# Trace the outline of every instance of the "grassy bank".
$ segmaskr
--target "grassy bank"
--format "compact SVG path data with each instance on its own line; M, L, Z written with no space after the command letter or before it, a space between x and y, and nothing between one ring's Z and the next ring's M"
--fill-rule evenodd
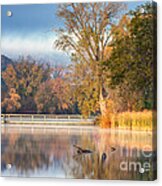
M123 129L140 130L144 130L146 131L151 130L155 130L156 128L156 112L148 111L144 111L140 112L127 112L119 113L113 114L115 113L109 113L105 116L101 116L99 119L99 123L100 127L105 128L118 128Z

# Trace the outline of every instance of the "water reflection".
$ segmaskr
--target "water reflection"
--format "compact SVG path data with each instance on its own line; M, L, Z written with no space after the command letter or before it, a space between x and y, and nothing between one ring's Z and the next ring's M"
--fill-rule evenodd
M2 176L33 176L67 178L110 179L123 179L146 180L153 180L156 175L155 167L156 163L156 152L155 154L156 147L154 147L152 139L152 133L130 132L107 130L95 128L81 129L58 128L54 129L16 129L7 127L2 130L2 147L1 149L2 153L1 162ZM148 162L150 166L149 170L139 174L139 165L143 166L145 162ZM73 145L77 145L84 149L90 149L91 153L79 153ZM133 170L128 164L132 162L137 163L137 170ZM7 164L11 164L11 168L7 169ZM124 162L122 166L120 164Z

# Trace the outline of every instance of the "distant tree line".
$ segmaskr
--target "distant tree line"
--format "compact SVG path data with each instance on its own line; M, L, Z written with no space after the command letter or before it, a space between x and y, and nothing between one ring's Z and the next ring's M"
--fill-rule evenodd
M4 81L7 88L6 92L2 95L2 112L8 112L13 113L17 112L22 113L74 113L78 111L74 107L74 102L72 98L72 95L70 87L66 79L64 72L64 68L60 66L56 66L51 68L49 65L36 63L36 61L23 58L18 61L8 65L6 69L2 74L2 78Z

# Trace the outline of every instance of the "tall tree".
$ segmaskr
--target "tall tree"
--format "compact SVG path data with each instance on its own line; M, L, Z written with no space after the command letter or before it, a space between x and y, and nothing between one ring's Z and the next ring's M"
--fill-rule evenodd
M153 84L155 75L153 70L156 62L156 57L154 52L156 49L155 43L156 37L156 26L153 24L157 22L156 21L154 6L150 3L140 6L134 11L132 11L128 14L130 18L124 26L124 31L128 34L123 34L122 29L116 29L117 32L114 32L116 39L113 45L113 51L111 57L105 64L105 68L108 68L111 72L111 84L113 88L117 90L116 92L118 95L118 100L122 100L123 105L126 107L122 109L131 110L138 110L146 108L149 109L153 107ZM121 28L123 24L119 24L118 27Z
M63 18L65 25L63 29L58 30L59 38L55 42L55 46L59 49L66 50L71 55L73 63L73 72L71 79L74 78L74 85L77 89L79 100L78 99L79 104L83 110L88 110L87 114L91 113L96 111L96 108L99 108L100 112L104 115L106 108L106 100L109 96L109 92L107 86L107 82L105 79L105 74L102 70L101 63L106 60L109 55L104 55L110 42L112 38L112 34L111 30L114 25L118 22L119 18L122 14L126 7L126 5L122 3L108 3L104 2L102 3L77 3L63 4L59 6L57 14L60 18Z

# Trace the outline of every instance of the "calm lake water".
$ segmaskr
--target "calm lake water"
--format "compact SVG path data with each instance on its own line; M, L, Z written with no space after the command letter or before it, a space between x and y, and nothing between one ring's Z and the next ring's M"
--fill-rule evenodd
M153 145L152 136L152 132L137 132L117 130L101 129L96 127L74 128L57 128L49 129L45 128L41 129L14 128L6 127L2 129L1 141L2 140L1 152L2 154L1 159L2 163L1 166L2 176L13 176L36 177L74 178L97 179L110 179L121 180L125 179L132 180L153 180L156 175L155 167L156 157L155 148ZM92 150L92 153L79 153L77 149L72 145L77 145L84 149ZM142 167L146 165L147 171L145 168L144 174Z

